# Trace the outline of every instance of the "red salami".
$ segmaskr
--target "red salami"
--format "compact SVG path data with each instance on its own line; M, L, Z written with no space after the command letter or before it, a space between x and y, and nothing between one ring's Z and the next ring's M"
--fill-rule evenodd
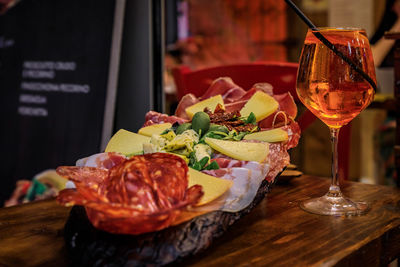
M75 182L77 190L67 189L60 192L58 201L65 205L84 205L89 219L95 227L109 232L123 234L138 234L162 229L169 226L179 214L183 208L198 202L203 194L201 186L196 185L187 189L188 181L187 174L188 168L185 162L180 157L164 153L156 153L133 157L113 167L109 170L90 167L58 167L57 172L61 175Z
M284 144L278 144L280 143L276 144L270 144L269 151L268 161L270 165L270 168L266 178L269 181L273 180L290 162L290 157Z

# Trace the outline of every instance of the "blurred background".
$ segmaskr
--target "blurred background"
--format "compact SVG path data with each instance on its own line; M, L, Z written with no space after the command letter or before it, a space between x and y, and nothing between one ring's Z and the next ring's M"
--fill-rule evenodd
M194 70L215 66L260 61L298 62L307 27L282 0L103 0L0 0L0 51L1 125L0 144L2 148L0 188L0 206L11 197L9 205L43 197L38 180L57 191L56 178L42 178L55 175L50 171L60 165L74 165L76 160L102 151L112 134L121 128L137 132L143 123L146 112L150 110L173 114L179 100L172 72L173 67L185 65ZM400 31L398 20L398 0L298 0L294 1L317 26L348 26L365 28L373 46L379 91L374 103L352 122L352 131L349 179L369 183L395 185L397 178L394 168L394 152L395 128L394 111L390 105L382 104L393 99L394 78L392 41L382 42L384 31ZM291 151L292 161L304 173L329 177L331 152L328 128L318 120L303 133L299 146ZM305 107L299 106L300 113Z

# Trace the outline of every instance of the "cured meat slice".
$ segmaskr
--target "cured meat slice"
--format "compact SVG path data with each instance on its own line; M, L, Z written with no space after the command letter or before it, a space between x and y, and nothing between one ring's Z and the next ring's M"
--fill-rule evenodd
M257 83L253 85L252 89L255 89L257 91L262 91L271 96L274 96L273 90L273 86L271 84L267 83Z
M287 151L287 144L283 143L270 143L269 146L269 153L266 162L261 164L257 162L236 160L222 154L216 154L213 160L219 164L220 168L219 170L215 170L207 171L208 174L223 178L224 173L229 171L230 169L239 168L244 168L257 171L260 171L264 178L269 182L273 181L276 176L288 165L290 161L290 157ZM259 141L251 140L250 142L261 142Z
M227 112L232 112L237 110L241 110L242 108L247 102L256 92L260 90L265 92L270 95L274 95L272 94L272 90L273 86L268 83L257 83L240 98L228 103L225 103L225 108Z
M98 194L99 185L103 183L106 179L108 175L108 170L99 168L89 167L61 166L56 169L57 173L61 176L68 179L73 182L76 189L66 189L59 192L59 197L58 195L59 202L67 206L78 204L83 205L81 204L85 202L98 201L106 201L105 197ZM72 192L77 190L77 194L72 194Z
M283 111L293 118L296 118L297 114L297 105L296 105L293 97L290 92L282 94L274 95L273 94L274 99L279 103L279 110L282 111Z
M141 206L145 210L155 211L159 209L168 209L179 203L180 200L184 199L186 190L188 184L187 175L188 168L186 164L183 160L176 160L177 157L166 153L156 153L135 157L130 160L111 169L109 175L107 182L100 189L100 193L106 195L111 202L118 203L125 203L136 206Z
M288 132L288 141L284 144L286 145L286 149L290 149L296 147L299 141L300 137L301 131L300 127L298 123L294 121L292 121L287 125L280 128Z
M286 125L290 122L289 115L284 112L285 111L278 111L280 110L276 111L269 116L258 123L259 128L263 129L267 129L278 128Z
M118 153L112 152L107 152L103 153L98 153L85 158L80 159L76 162L76 166L85 167L94 167L99 168L110 169L115 166L123 162L127 159L124 155Z
M175 112L175 115L181 118L189 120L190 119L186 113L186 108L195 104L199 102L199 100L195 95L191 94L187 94L181 98L180 102L179 102Z
M171 116L157 112L153 111L150 111L146 113L145 120L143 127L155 124L159 124L168 122L172 124L173 124L176 122L180 124L187 122L189 120L175 116Z
M232 103L226 104L225 105L225 110L228 112L233 112L239 110L241 110L243 106L247 103L247 100L240 100Z
M287 151L286 145L284 144L276 143L278 144L270 144L269 151L268 162L270 166L270 168L266 177L267 182L268 181L273 181L278 174L283 171L283 170L290 162L290 157Z
M275 127L268 125L268 127L260 127L264 125L259 123L260 131L264 131L272 129L270 128L279 128L287 132L288 136L288 140L284 143L286 145L286 149L290 149L296 147L298 143L300 138L301 130L299 124L295 121L291 119L286 117L285 119L279 116L275 117L277 118L274 124L273 124Z
M175 159L170 157L168 153L156 153L152 154L147 154L143 156L147 161L147 166L150 171L150 175L155 184L155 187L164 195L168 196L169 200L173 205L177 203L184 198L186 189L188 185L188 179L182 179L179 177L185 177L188 171L188 167L184 160L178 157L181 161L176 161Z
M103 182L107 178L108 174L108 170L100 168L89 167L69 166L63 166L56 169L56 170L59 175L77 184L90 187L94 187Z
M224 95L223 93L222 97L225 103L231 103L236 101L242 97L242 96L246 94L246 91L239 87L229 89Z
M95 227L114 233L127 234L138 234L162 229L170 225L179 214L183 208L198 202L203 194L201 186L197 185L188 188L187 166L184 160L177 156L164 153L153 153L134 157L124 161L108 170L103 168L85 167L70 167L66 166L57 168L59 174L73 181L76 185L76 189L67 189L60 192L58 201L65 205L84 205L89 219Z
M224 100L225 103L228 103L233 102L237 100L247 93L246 92L246 91L236 84L235 84L231 78L227 77L222 77L213 81L213 82L207 90L200 98L200 100L208 99L209 98L213 96L218 95L220 94Z

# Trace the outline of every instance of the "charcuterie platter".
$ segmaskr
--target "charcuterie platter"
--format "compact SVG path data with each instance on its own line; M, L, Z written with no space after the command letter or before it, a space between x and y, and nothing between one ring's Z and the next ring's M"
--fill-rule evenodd
M147 113L143 127L136 133L120 129L110 140L104 152L78 160L76 166L62 166L56 169L58 173L72 182L68 189L61 191L58 200L61 204L73 207L65 227L65 239L73 265L104 265L109 264L126 265L165 265L197 253L205 249L231 225L247 213L264 198L283 170L289 163L288 149L296 146L300 136L299 127L294 119L298 110L290 93L274 95L271 86L267 84L256 84L248 92L239 87L229 78L218 78L201 98L185 95L178 105L175 115L171 116L151 111Z

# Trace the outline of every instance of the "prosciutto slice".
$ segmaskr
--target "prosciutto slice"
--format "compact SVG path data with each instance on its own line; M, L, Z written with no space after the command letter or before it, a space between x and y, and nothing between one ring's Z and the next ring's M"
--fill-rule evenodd
M199 100L195 95L191 94L185 94L187 95L183 96L178 104L177 108L175 112L175 115L183 119L185 119L189 120L189 118L185 111L186 108L195 104L199 102Z
M145 122L143 126L147 126L155 124L167 123L168 122L172 124L173 124L176 122L180 124L187 122L189 120L175 116L169 116L169 115L153 111L149 111L148 113L147 111L145 118Z
M93 167L106 169L110 169L115 166L123 162L127 159L124 155L117 153L111 152L108 152L104 153L98 153L85 158L80 159L76 162L76 166L85 167Z
M214 170L204 170L203 172L216 177L233 181L233 185L225 196L202 208L203 209L209 209L213 208L229 212L236 212L245 208L253 201L262 182L265 178L268 182L273 182L275 178L289 163L289 154L287 153L286 146L282 144L269 144L269 155L266 162L262 163L251 161L243 161L230 158L222 154L216 154L212 161L216 161L220 167L220 169Z
M251 161L246 161L236 160L222 154L216 154L213 159L213 160L217 162L222 170L224 169L243 168L249 169L253 171L258 171L262 176L262 178L272 182L279 173L288 165L290 161L290 157L287 151L287 144L281 143L270 143L269 146L269 153L266 162L262 163L255 162ZM210 171L206 171L208 174L223 178L224 178L223 171L217 170L212 170ZM252 140L251 142L260 142Z
M207 90L200 98L200 100L208 99L209 98L216 95L221 95L224 101L224 103L230 103L235 101L239 99L244 95L246 94L246 91L242 88L236 84L235 84L231 78L227 77L222 77L213 81L213 82Z

